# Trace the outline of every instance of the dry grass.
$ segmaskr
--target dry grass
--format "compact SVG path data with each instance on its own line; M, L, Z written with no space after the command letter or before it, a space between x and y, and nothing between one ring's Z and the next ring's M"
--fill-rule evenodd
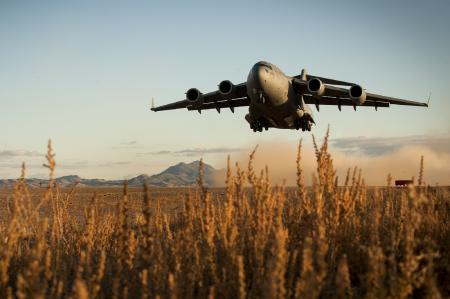
M125 186L120 198L112 190L61 190L53 187L54 157L50 143L48 148L49 188L39 192L27 189L24 170L14 189L0 197L4 210L0 230L0 298L189 298L193 297L244 298L440 298L450 296L450 201L448 188L430 188L423 182L424 162L422 157L418 185L407 189L384 188L376 189L366 187L358 169L349 170L343 186L339 186L327 146L328 133L322 146L316 145L317 168L311 188L305 188L301 160L301 143L297 159L297 188L271 187L267 168L257 175L253 167L253 151L245 171L238 164L232 172L229 161L225 191L209 190L203 187L200 174L198 190L184 189L162 190L130 190Z

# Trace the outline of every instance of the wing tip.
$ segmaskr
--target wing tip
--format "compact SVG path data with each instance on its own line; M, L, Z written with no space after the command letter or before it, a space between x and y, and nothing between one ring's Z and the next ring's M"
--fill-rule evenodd
M425 107L429 107L429 101L425 102L421 102L417 103L420 104L417 106Z
M427 103L421 102L419 102L415 105L413 106L424 107L428 108L429 106L429 104Z
M163 110L161 106L157 107L151 107L150 110L154 112L157 112Z

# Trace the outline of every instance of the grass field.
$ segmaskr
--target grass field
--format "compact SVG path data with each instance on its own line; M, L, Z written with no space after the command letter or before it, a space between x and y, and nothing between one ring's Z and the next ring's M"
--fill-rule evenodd
M450 297L450 193L447 187L427 187L423 182L423 165L418 171L418 185L407 188L392 188L387 174L387 188L367 188L357 168L350 170L342 186L338 186L326 137L324 144L316 148L317 168L311 187L305 187L300 146L297 162L297 187L271 186L268 169L257 174L253 167L253 152L247 166L228 167L226 188L209 190L203 186L201 171L198 188L152 188L148 189L87 188L61 189L50 187L42 189L28 189L24 177L19 179L14 189L0 191L0 298L293 298L446 298ZM49 146L48 163L51 182L54 169L53 154Z

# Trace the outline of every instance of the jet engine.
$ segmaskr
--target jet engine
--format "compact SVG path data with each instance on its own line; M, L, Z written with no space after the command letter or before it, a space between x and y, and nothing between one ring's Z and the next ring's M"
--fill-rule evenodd
M357 104L360 105L364 104L365 101L367 96L365 91L362 87L358 85L353 85L355 86L351 86L349 90L349 95L352 100Z
M234 87L234 86L231 81L227 80L223 80L225 81L220 82L218 88L219 86L219 91L221 95L228 95L233 91Z
M203 98L202 94L199 90L195 88L190 88L186 93L186 98L191 104L192 105L201 105L203 102Z
M320 96L324 94L325 90L325 86L320 79L316 78L311 78L307 83L307 88L308 90L311 94Z

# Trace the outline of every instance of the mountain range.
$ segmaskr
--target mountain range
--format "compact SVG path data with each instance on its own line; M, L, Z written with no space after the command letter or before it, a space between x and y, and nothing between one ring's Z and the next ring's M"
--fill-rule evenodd
M194 161L190 163L186 163L182 162L172 166L160 173L152 175L148 175L144 174L128 179L128 186L135 187L142 187L145 181L148 186L161 187L173 187L192 186L197 184L197 180L200 161ZM104 187L123 186L124 180L87 179L79 177L78 175L67 175L55 179L55 183L60 187L71 187L77 183L81 186L98 187ZM211 166L203 162L203 178L205 186L213 186L224 177L224 170L217 170ZM30 186L39 187L47 186L47 180L43 179L32 178L26 179L26 183ZM0 187L12 187L16 181L15 179L0 179Z

